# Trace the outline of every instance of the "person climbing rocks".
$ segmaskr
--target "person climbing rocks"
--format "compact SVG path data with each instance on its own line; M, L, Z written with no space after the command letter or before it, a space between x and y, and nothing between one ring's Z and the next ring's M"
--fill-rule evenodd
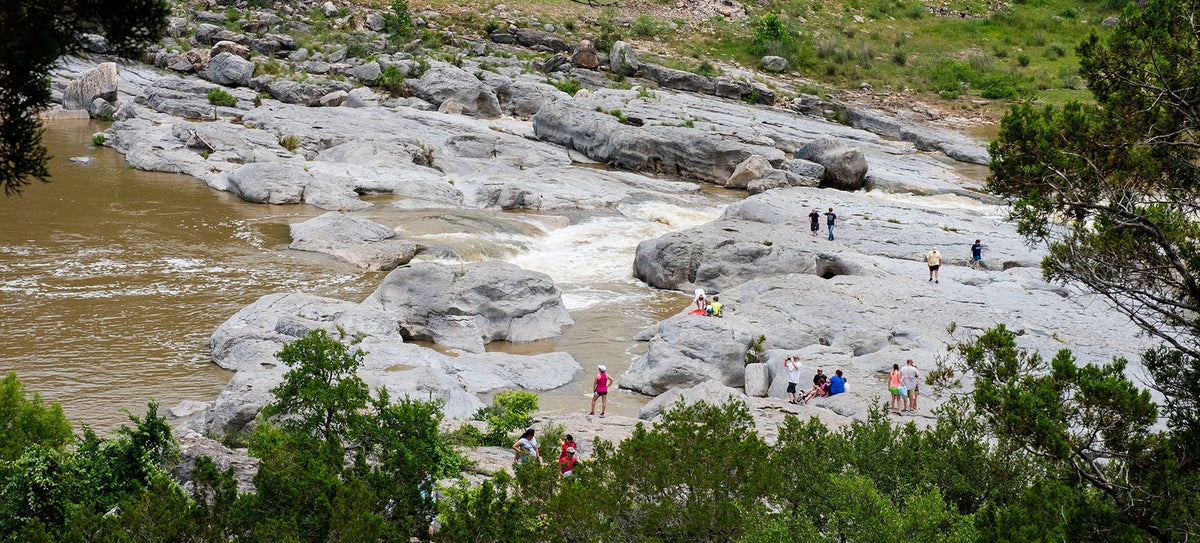
M704 312L707 310L708 304L708 300L704 289L696 288L693 303L694 309Z
M595 406L597 399L601 399L602 408L599 416L604 417L606 412L608 388L613 384L613 379L606 374L606 366L600 364L598 367L599 374L594 378L594 392L591 404L591 411L588 416L595 415Z
M927 253L925 258L929 271L929 280L939 284L939 270L942 259L942 256L936 247L934 247Z

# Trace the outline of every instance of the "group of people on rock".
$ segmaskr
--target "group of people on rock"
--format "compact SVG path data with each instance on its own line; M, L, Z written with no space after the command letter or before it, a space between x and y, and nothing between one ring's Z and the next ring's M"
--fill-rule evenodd
M828 230L828 240L834 241L834 230L837 225L837 216L834 212L831 206L826 213L824 213ZM810 228L812 236L817 236L820 229L820 224L821 214L815 206L809 215L810 221Z
M542 462L538 448L538 443L535 437L536 431L532 428L528 428L512 446L515 454L514 465L523 464L528 461ZM568 433L560 443L560 454L558 460L560 467L560 474L564 476L572 476L575 468L579 461L577 457L577 446L572 435Z
M919 393L919 387L920 373L912 359L908 359L904 368L895 363L890 374L888 387L891 394L891 411L894 415L917 410L917 400Z
M788 383L787 390L790 404L807 403L811 398L831 396L846 392L846 381L841 370L836 370L833 377L827 377L819 367L812 379L813 387L802 395L797 392L801 373L800 369L801 365L798 358L793 356L787 356L784 361L785 370L788 376Z
M692 312L694 313L718 317L722 316L723 305L720 301L718 296L712 296L711 302L703 289L696 289L692 305Z

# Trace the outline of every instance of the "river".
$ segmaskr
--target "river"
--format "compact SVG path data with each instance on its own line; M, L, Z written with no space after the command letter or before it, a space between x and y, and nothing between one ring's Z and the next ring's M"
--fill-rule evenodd
M302 292L359 302L373 291L385 274L354 269L319 255L288 250L288 226L325 212L308 205L278 206L247 203L187 176L131 170L118 152L91 146L91 135L105 127L101 123L80 121L48 121L45 142L52 155L50 183L29 185L20 197L6 198L0 225L0 303L7 340L0 352L0 372L15 371L28 390L60 403L73 423L107 431L128 420L123 411L141 415L151 397L167 408L183 400L212 400L231 376L210 362L208 338L221 322L262 295L278 292ZM558 413L587 408L594 366L603 363L618 377L645 346L630 339L635 333L685 308L691 297L649 288L632 277L633 252L639 241L713 220L739 193L706 189L707 204L691 209L654 202L621 207L619 216L575 217L570 226L554 215L483 210L401 210L390 206L387 195L371 199L377 206L362 215L394 227L402 238L447 244L468 260L500 259L549 274L564 291L564 301L577 323L558 338L526 344L492 343L488 349L516 353L569 352L586 367L584 374L571 385L540 395L542 412ZM623 390L610 394L610 413L632 416L649 399ZM68 160L78 155L95 158L87 167Z

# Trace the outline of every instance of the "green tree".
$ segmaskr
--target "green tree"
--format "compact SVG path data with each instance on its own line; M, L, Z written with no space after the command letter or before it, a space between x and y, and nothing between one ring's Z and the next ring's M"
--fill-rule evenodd
M984 424L1005 449L1028 451L1038 462L1029 464L1032 469L1046 470L1021 499L1028 500L1038 492L1056 492L1056 505L1065 513L1089 512L1087 517L1106 519L1082 530L1086 523L1068 525L1089 539L1105 540L1134 531L1133 540L1151 537L1160 541L1181 541L1197 531L1200 508L1200 482L1189 459L1181 455L1180 435L1154 429L1159 416L1148 392L1139 388L1124 375L1126 361L1119 359L1107 364L1080 366L1069 350L1060 350L1050 362L1017 346L1014 334L1002 325L984 332L977 340L958 346L965 368L976 376L973 397ZM1048 514L1044 505L1020 515L1036 519ZM1059 477L1075 486L1062 488L1049 482ZM1003 526L995 526L1011 540L1019 540ZM1028 523L1019 523L1010 527L1020 529Z
M36 393L31 396L27 395L24 386L17 378L15 372L10 372L0 383L0 421L4 421L0 426L0 463L17 460L29 445L53 449L61 449L73 441L73 433L70 425L58 403L44 405L42 399Z
M317 435L326 440L339 440L346 436L360 410L367 406L370 392L366 384L356 373L365 354L359 348L352 351L344 344L328 336L325 330L315 329L302 338L285 345L276 357L290 368L283 378L283 382L272 390L277 400L264 407L263 414L268 417L280 417L280 424L287 428Z
M135 56L139 47L158 38L165 27L170 8L166 0L8 0L0 3L0 182L7 196L18 194L31 178L46 181L49 175L46 165L50 157L41 143L42 129L36 113L50 105L49 72L59 57L79 51L78 34L100 30L114 50L124 56Z
M1004 117L998 139L993 144L989 189L1010 199L1018 228L1033 244L1046 244L1049 252L1042 265L1048 279L1079 285L1108 299L1111 308L1127 317L1163 344L1142 354L1142 362L1152 378L1149 385L1161 392L1168 432L1136 433L1148 448L1134 459L1149 472L1134 485L1097 479L1107 469L1107 457L1125 445L1117 439L1113 450L1094 458L1077 457L1070 465L1076 477L1107 495L1122 516L1157 539L1167 541L1200 530L1195 504L1176 501L1169 515L1145 506L1178 493L1177 483L1195 488L1200 458L1200 286L1195 270L1200 269L1200 48L1200 0L1151 0L1142 7L1133 2L1125 8L1120 25L1105 39L1092 35L1079 45L1080 73L1097 99L1095 107L1072 103L1060 108L1019 105ZM1122 362L1065 375L1081 387L1116 382ZM1145 403L1111 384L1120 418L1146 419ZM1108 448L1107 435L1096 444ZM1059 371L1058 356L1050 371Z

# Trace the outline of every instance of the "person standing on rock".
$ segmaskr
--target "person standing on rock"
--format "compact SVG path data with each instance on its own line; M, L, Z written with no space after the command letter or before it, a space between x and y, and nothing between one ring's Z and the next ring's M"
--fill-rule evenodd
M936 247L934 247L926 254L925 258L929 271L929 280L939 284L939 270L942 259L942 256Z
M820 221L821 216L817 207L813 207L811 213L809 214L811 235L815 238L817 236L819 231Z
M787 392L790 404L797 404L797 389L801 373L799 363L792 356L785 358L784 365L788 378Z
M613 379L606 374L606 366L600 364L598 367L599 372L594 381L594 393L591 404L591 411L588 416L595 415L595 406L597 399L601 399L602 407L599 417L604 417L606 412L607 402L608 387L613 384Z
M982 257L982 247L981 240L977 239L971 247L971 267L975 270L979 270Z
M891 394L891 411L895 414L899 414L903 404L901 392L901 374L898 364L893 364L893 369L889 376L889 391Z
M907 391L907 405L904 411L916 411L917 407L917 399L919 384L920 373L915 366L913 359L908 359L905 367L900 369L901 377L901 384Z
M832 242L834 239L834 229L837 224L837 215L833 212L833 208L831 206L825 214L827 223L828 231L828 239Z
M522 464L531 459L541 461L537 442L534 436L535 432L534 428L528 428L522 435L512 446L515 453L514 465Z

